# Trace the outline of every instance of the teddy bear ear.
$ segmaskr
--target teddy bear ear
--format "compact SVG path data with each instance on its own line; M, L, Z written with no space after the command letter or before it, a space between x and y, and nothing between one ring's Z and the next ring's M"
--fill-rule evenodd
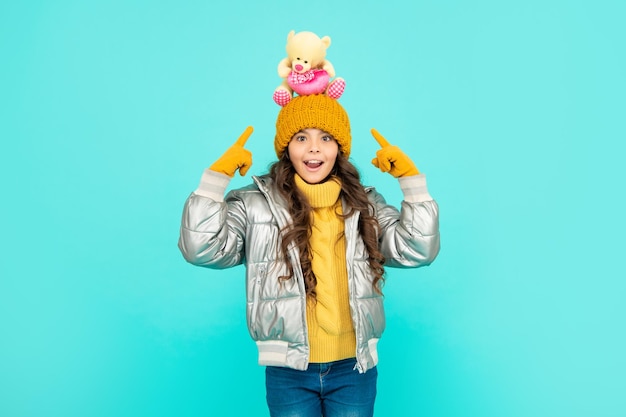
M288 43L293 38L295 34L295 30L291 30L288 35L287 38Z
M328 36L324 36L321 40L322 42L325 46L327 49L330 46L331 42L331 38Z

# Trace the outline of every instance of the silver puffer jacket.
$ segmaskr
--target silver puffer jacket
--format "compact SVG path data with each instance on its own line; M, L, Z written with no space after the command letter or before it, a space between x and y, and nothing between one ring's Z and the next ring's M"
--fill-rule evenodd
M259 365L285 366L301 370L307 369L309 361L309 349L306 316L306 297L298 251L293 245L288 254L288 260L293 266L294 278L280 282L278 277L287 275L288 267L278 256L281 230L291 221L285 201L279 194L268 176L253 177L254 184L231 192L220 202L192 193L185 204L180 234L179 247L185 259L192 264L213 268L226 268L245 263L246 269L247 324L251 336L256 341L259 352ZM380 249L386 260L385 267L416 267L431 264L439 250L438 207L434 200L416 203L403 202L401 211L387 204L382 196L371 187L366 189L381 228L379 239ZM351 314L356 334L356 347L357 369L363 373L376 365L378 361L376 345L385 327L383 298L372 289L372 277L367 261L364 244L357 230L358 212L345 220L346 258L347 264Z

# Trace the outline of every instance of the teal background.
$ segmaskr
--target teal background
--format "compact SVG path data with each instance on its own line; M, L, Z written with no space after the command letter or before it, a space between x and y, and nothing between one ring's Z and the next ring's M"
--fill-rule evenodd
M256 129L248 144L255 162L247 178L234 178L230 188L243 185L273 162L273 123L278 110L270 95L280 82L276 70L289 30L311 30L334 39L327 55L348 86L341 101L351 114L354 138L352 159L368 183L377 186L393 204L402 200L396 181L368 164L378 147L368 132L372 126L406 151L428 176L430 190L441 206L442 252L433 266L417 270L389 270L386 290L389 327L382 341L377 416L583 417L626 416L626 368L623 169L626 107L625 3L607 0L286 2L60 1L1 2L0 9L0 179L2 186L0 289L0 415L8 417L46 417L266 415L263 368L256 366L256 350L245 329L243 268L215 272L186 264L176 248L182 203L196 186L201 174L250 124Z

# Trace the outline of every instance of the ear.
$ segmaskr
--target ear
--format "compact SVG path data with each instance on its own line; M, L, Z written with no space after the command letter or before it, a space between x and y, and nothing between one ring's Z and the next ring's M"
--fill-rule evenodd
M295 34L295 31L293 30L291 30L288 35L287 38L288 43L294 36Z
M328 36L324 36L321 40L322 42L325 46L327 49L330 46L331 42L331 38Z

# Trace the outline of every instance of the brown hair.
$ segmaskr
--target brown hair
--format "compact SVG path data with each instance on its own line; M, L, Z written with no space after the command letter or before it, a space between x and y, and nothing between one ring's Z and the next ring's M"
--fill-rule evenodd
M311 263L311 250L309 240L311 233L311 214L312 210L306 198L295 184L295 176L296 172L288 156L288 152L284 152L279 160L270 167L270 176L274 181L280 193L287 202L287 206L293 222L283 232L283 237L280 246L280 254L283 259L287 259L287 254L290 243L294 242L299 251L301 266L304 278L307 296L316 299L315 289L317 282ZM384 259L378 245L378 233L379 225L377 219L374 215L374 207L369 201L364 188L360 181L360 175L355 167L340 151L330 175L335 176L341 181L340 197L346 202L347 212L340 216L345 219L356 211L360 213L358 225L358 230L364 243L367 253L367 259L373 275L372 287L376 293L382 294L382 286L384 282ZM279 278L285 280L291 279L293 275L293 268L290 262L287 263L290 275Z

